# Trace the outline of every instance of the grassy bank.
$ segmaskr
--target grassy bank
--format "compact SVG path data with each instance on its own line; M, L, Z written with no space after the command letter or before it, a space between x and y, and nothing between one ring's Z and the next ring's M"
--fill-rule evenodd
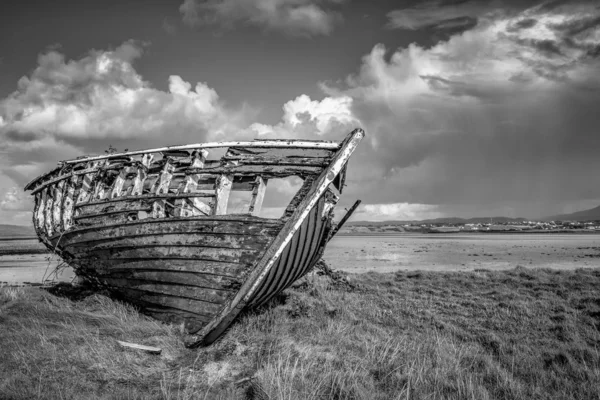
M401 272L389 274L350 275L350 284L314 275L286 292L265 309L243 315L219 342L206 349L188 350L181 345L178 327L160 324L136 313L132 308L97 294L74 301L31 288L0 288L0 399L60 398L191 399L201 398L284 399L597 399L600 382L600 270L561 271L516 269L511 271L458 273ZM119 347L116 339L161 347L162 355L152 355Z

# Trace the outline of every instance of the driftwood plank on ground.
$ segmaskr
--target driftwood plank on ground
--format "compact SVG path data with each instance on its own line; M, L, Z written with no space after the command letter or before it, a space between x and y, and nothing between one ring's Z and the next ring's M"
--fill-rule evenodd
M147 352L151 354L161 354L162 350L162 349L155 347L131 343L117 340L117 343L123 347L132 348L132 349L141 350Z

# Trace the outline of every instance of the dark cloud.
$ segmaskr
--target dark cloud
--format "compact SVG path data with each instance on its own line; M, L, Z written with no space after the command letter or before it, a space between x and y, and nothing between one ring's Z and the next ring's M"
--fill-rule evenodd
M413 30L431 28L438 30L449 30L453 32L463 31L471 28L475 26L479 17L484 14L493 10L500 3L496 1L481 1L469 0L453 1L432 0L421 2L411 7L390 11L387 15L389 20L388 24L388 28Z
M583 17L555 24L550 24L550 26L553 30L562 32L566 36L575 36L593 29L597 28L600 24L600 17L594 16L592 17Z
M538 22L536 19L532 18L526 18L521 20L520 20L510 25L507 29L508 32L513 32L518 31L524 29L528 29L534 27Z
M294 36L304 36L327 35L331 33L334 28L342 19L341 14L334 9L345 0L272 0L267 2L260 0L248 0L244 1L232 0L185 0L180 9L184 23L190 26L218 26L224 29L230 29L237 24L243 24L257 26L264 29L282 32Z
M600 167L600 137L597 133L597 106L600 102L600 89L599 63L587 54L600 43L597 28L582 29L574 42L582 48L567 45L562 32L553 28L553 21L569 20L571 26L592 26L575 22L594 15L594 7L570 9L556 6L550 11L531 9L512 15L500 16L430 48L413 45L387 56L384 48L378 46L364 59L359 73L350 77L346 88L329 88L329 95L347 95L353 99L353 112L367 130L367 143L354 159L349 196L361 196L367 204L381 204L380 210L407 210L407 206L389 207L394 204L430 205L437 212L464 211L467 206L475 213L485 213L508 207L515 216L535 217L551 213L565 204L578 204L600 198L600 186L594 184L594 174Z
M463 16L445 20L444 20L433 26L433 28L440 30L448 30L452 31L465 30L470 29L477 25L477 19L467 16Z

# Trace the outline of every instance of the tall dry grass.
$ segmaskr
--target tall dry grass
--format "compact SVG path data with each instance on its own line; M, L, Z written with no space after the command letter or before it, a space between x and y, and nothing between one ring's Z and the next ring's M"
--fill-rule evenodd
M516 269L510 271L458 273L399 272L394 274L350 275L350 283L313 275L272 301L267 307L243 314L220 341L205 349L189 350L182 346L179 327L161 324L138 314L134 309L97 294L75 302L34 289L0 289L0 398L15 399L45 398L158 399L553 399L599 399L600 378L600 270L558 271ZM164 348L160 357L121 348L115 340L124 340Z

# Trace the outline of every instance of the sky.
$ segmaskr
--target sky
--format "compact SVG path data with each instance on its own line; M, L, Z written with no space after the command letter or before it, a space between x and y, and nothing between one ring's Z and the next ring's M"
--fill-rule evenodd
M387 1L329 0L100 0L53 1L5 0L0 18L0 223L30 225L32 202L23 185L63 160L86 154L101 154L110 145L120 150L235 139L297 138L339 141L356 126L365 129L366 136L350 162L342 209L358 198L363 200L354 220L410 220L443 217L501 216L534 218L591 208L600 204L600 39L600 5L597 1L467 0ZM278 188L282 196L270 199L266 206L276 210L298 184Z

